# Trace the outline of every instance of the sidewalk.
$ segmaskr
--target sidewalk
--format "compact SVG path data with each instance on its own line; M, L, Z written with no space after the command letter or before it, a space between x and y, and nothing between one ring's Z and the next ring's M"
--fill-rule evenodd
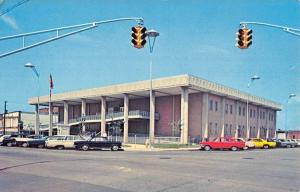
M182 151L199 150L200 147L199 146L195 146L180 148L160 148L148 147L147 149L146 145L138 144L127 144L122 148L126 151L141 151L145 152L150 151Z

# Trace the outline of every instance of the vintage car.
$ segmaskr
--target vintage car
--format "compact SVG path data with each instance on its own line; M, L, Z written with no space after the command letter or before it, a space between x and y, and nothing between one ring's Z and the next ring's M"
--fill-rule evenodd
M240 140L245 142L246 148L246 149L250 149L248 148L252 149L256 147L255 146L254 142L248 139L247 140L242 138L238 138L237 140Z
M112 141L107 139L109 138L105 137L95 137L88 140L82 141L74 141L75 149L79 150L83 150L86 151L90 149L100 149L107 148L112 150L113 151L117 151L121 149L122 147L122 143L118 141Z
M274 140L269 139L267 140L259 138L252 138L248 140L251 141L254 143L256 149L257 148L264 148L262 149L275 148L276 146L276 142L272 141Z
M43 148L45 147L45 142L48 137L49 136L35 136L37 137L33 137L32 140L27 141L28 147L32 147Z
M0 138L0 145L3 145L3 141L7 138L11 137L11 135L1 135Z
M18 134L13 134L8 137L4 138L2 142L2 145L5 146L10 146L8 147L15 146L22 146L27 147L27 141L32 139L28 136L30 135L20 133Z
M233 138L229 138L223 137L225 138L216 138L216 139L212 141L208 141L200 142L200 149L203 149L207 151L217 149L231 149L232 151L236 151L240 149L247 149L247 148L244 141L240 140L237 140Z
M55 136L51 136L47 138L45 142L45 146L48 148L53 148L60 149L69 148L73 148L75 147L74 144L75 141L81 141L85 140L84 138L78 135L57 135Z

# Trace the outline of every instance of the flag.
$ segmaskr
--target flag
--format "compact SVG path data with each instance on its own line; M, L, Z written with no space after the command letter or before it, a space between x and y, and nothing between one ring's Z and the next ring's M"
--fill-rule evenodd
M53 85L52 75L50 73L50 80L49 81L50 85L50 89L53 89L54 83Z

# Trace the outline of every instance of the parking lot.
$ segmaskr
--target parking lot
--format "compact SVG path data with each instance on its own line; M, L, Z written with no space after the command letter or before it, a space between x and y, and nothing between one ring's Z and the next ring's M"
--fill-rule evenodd
M23 191L58 191L62 192L67 191L104 191L106 192L115 191L218 191L300 191L300 180L300 148L241 151L236 152L228 151L171 151L149 152L135 152L121 151L117 152L105 151L90 151L56 150L21 148L14 148L0 147L0 180L1 192Z

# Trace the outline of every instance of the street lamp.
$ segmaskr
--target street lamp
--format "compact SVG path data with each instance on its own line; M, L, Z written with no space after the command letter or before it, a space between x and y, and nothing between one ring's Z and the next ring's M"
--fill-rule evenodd
M290 99L297 96L295 95L297 94L290 94L286 102L286 106L285 121L285 133L287 130L287 123L288 109L288 104Z
M154 105L156 105L152 103L153 101L152 84L152 64L153 62L152 55L155 43L156 37L160 36L159 35L159 32L156 31L152 29L147 31L146 31L145 35L146 34L148 38L150 51L150 64L149 68L150 88L150 110L149 127L149 134L150 146L154 139L154 128L155 122ZM152 38L152 42L151 40Z
M23 66L31 69L32 69L37 78L38 82L37 81L38 91L38 101L36 110L36 114L35 129L35 135L38 135L39 133L39 96L40 98L39 94L40 88L39 78L39 74L36 68L33 64L29 63L28 63Z
M246 116L246 125L247 131L246 129L247 133L246 138L250 138L250 134L249 123L249 94L247 94L247 104L246 109L247 107L246 111L247 109ZM247 87L249 90L251 85L255 80L259 80L260 78L259 76L255 75L252 77L251 78L251 79L247 86ZM260 129L258 126L258 130Z

